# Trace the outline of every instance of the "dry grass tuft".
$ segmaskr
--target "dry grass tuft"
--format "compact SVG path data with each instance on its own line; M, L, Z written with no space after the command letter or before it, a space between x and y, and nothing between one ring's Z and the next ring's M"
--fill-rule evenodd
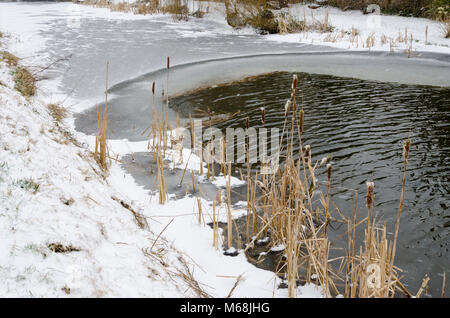
M14 74L15 89L20 92L23 96L28 98L34 95L36 90L36 79L26 68L18 66L15 71Z
M17 67L18 65L19 58L12 54L6 51L2 51L1 53L0 51L0 61L5 61L9 67Z
M48 104L47 106L50 112L50 113L56 122L60 122L67 117L68 113L68 109L57 104Z
M138 226L142 229L149 229L149 226L145 217L141 214L135 211L129 204L122 200L114 196L111 197L111 198L121 204L122 207L130 211L133 215L135 219Z
M189 10L188 6L187 1L181 0L173 0L161 8L162 13L167 13L172 14L172 15L175 20L182 21L180 20L187 21L189 18Z
M29 72L26 68L19 66L19 58L16 56L6 51L2 51L0 54L0 61L5 61L8 66L14 69L13 72L13 77L15 84L15 89L21 93L25 97L29 98L35 94L36 87L36 79L33 74Z
M71 244L66 246L60 243L52 243L47 245L50 250L56 253L63 253L76 252L81 250L80 248L72 246Z
M205 292L198 282L194 277L193 272L186 261L182 256L179 256L178 259L181 264L182 264L183 268L179 269L177 269L177 273L175 275L179 277L184 280L187 285L196 293L199 298L211 298L211 294L210 296L206 291Z

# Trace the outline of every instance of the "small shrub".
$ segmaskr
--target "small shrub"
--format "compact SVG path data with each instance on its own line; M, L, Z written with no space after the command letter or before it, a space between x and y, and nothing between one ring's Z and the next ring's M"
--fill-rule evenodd
M440 21L445 21L449 19L450 17L450 4L448 0L434 0L429 11L429 15L433 18Z
M255 0L239 1L227 0L225 3L227 24L235 28L241 28L246 26L250 26L258 30L262 33L278 33L278 20L268 6L266 1L262 0Z

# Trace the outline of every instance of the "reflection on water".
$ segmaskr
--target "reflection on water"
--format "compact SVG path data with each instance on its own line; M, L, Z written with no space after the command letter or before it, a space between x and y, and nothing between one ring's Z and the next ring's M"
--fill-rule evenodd
M314 161L331 154L333 165L333 201L345 215L350 216L354 205L354 189L359 192L359 198L363 198L366 190L365 183L369 179L375 182L377 220L387 222L389 231L393 233L401 189L402 165L402 144L410 134L412 143L407 179L406 200L400 228L400 234L396 264L405 271L405 280L412 292L416 292L424 275L431 275L431 295L439 295L443 278L438 274L448 270L450 262L449 252L450 202L449 191L450 167L446 164L450 158L450 89L375 82L346 78L298 73L301 84L297 99L302 100L305 113L305 125L304 144L311 144ZM186 116L197 108L218 113L230 113L241 110L241 117L219 124L217 128L234 127L244 127L245 117L249 116L251 127L260 128L260 107L266 107L266 127L282 127L284 120L284 104L290 93L292 74L283 72L262 76L238 83L206 89L172 99L171 107ZM363 199L359 199L359 218L364 217L366 212ZM326 181L326 175L319 173L319 181Z

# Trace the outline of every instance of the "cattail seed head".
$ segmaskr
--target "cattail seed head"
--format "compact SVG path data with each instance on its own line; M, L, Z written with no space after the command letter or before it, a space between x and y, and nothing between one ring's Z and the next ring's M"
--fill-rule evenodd
M287 115L288 115L291 103L291 101L289 100L287 100L285 106L285 117L287 117Z
M370 208L372 205L374 201L374 183L372 182L367 181L366 183L367 187L367 191L366 204L367 208Z
M265 123L265 108L263 107L261 107L261 121L264 126Z
M167 69L170 69L170 58L171 57L167 56Z
M155 92L155 82L153 82L152 85L152 93L154 96Z
M246 129L249 129L249 117L246 117L245 125Z
M407 164L409 155L410 147L410 139L408 138L405 142L403 149L403 151L404 163Z
M306 145L305 148L305 161L308 162L310 158L311 154L310 145Z
M297 75L294 75L293 78L292 89L295 91L297 88L297 83L298 79Z
M300 111L299 127L300 133L303 133L304 116L304 112L302 108Z
M332 165L331 164L327 164L327 175L329 181L331 178Z

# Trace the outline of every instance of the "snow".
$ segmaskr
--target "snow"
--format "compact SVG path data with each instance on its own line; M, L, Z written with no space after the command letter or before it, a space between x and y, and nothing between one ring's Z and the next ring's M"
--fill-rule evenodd
M200 198L204 221L199 224L197 198L189 196L176 200L172 197L165 205L158 205L155 194L147 192L113 160L109 173L105 175L100 171L89 150L93 148L95 137L82 135L74 130L72 113L58 129L45 105L63 98L76 105L75 112L95 103L90 100L77 100L67 96L58 88L60 78L50 78L38 82L38 95L28 101L15 90L9 68L0 62L0 114L0 281L0 296L63 297L196 297L196 293L174 273L186 271L183 259L203 290L213 297L226 297L241 274L243 278L233 292L233 297L287 297L287 289L276 289L281 281L274 273L257 268L248 262L242 252L234 257L224 255L222 243L217 249L212 246L213 230L206 224L212 220L212 203ZM21 62L30 67L37 64L43 65L49 56L44 53L52 44L45 41L42 34L48 31L50 15L42 14L48 10L69 13L76 25L79 18L85 19L100 18L121 21L140 19L172 19L168 16L143 16L66 3L30 7L15 3L0 3L0 30L7 35L2 41L5 48L22 58ZM311 43L353 50L368 50L361 45L372 32L376 39L376 44L371 50L390 50L389 44L383 45L378 42L382 35L394 38L406 28L414 35L413 50L449 53L449 40L441 38L438 24L431 20L382 16L378 27L374 29L367 25L367 17L355 11L344 12L329 8L330 24L336 27L335 33L355 27L360 31L359 45L345 38L335 43L323 41L326 35L315 33L262 36L263 41ZM223 17L214 10L207 18L221 21L221 27L213 30L192 31L187 23L171 22L180 37L219 37L223 34L234 34L238 36L255 32L247 29L236 33L227 25ZM148 141L132 142L125 140L108 140L111 153L120 157L130 153L148 151ZM184 148L181 161L177 151L169 151L167 157L177 163L177 168L199 171L200 158ZM297 297L322 297L320 289L315 284L298 287ZM148 228L139 228L134 215L117 200L127 203L148 221ZM80 250L64 253L54 253L48 246L53 243L74 246ZM163 266L157 256L147 255L159 233L161 234L152 251L164 252L163 259L168 266ZM246 202L240 202L232 212L233 218L245 215ZM227 178L219 175L213 183L220 188L226 185ZM218 206L218 220L227 220L225 206ZM291 11L302 18L304 8L300 5L294 5ZM24 23L22 10L33 10L32 19ZM64 132L72 134L79 142L75 144L65 139ZM429 26L429 45L424 45L425 25ZM323 8L314 11L315 19L321 19L325 13ZM233 177L232 186L242 185L243 181ZM273 251L283 251L284 245L272 247ZM400 51L406 48L399 44L394 50Z
M289 7L289 13L301 20L306 16L307 23L314 21L323 22L327 11L329 24L334 28L332 33L307 32L282 35L278 34L265 36L269 41L298 43L317 44L329 46L336 48L357 51L385 51L404 52L410 48L410 40L411 34L413 39L412 47L412 51L423 52L433 52L450 54L450 39L444 38L441 23L429 19L421 18L380 15L364 15L362 12L353 10L343 11L337 8L324 6L314 10L310 9L305 5L296 4ZM375 40L375 45L367 48L366 41L369 36L373 36ZM408 43L396 41L400 35L403 39L405 35L405 29L407 33ZM359 34L354 40L351 34L353 28L357 29ZM428 42L425 43L427 26L428 28ZM386 38L385 43L381 40L384 35ZM393 47L390 44L391 40L394 42ZM343 37L342 32L347 32Z

